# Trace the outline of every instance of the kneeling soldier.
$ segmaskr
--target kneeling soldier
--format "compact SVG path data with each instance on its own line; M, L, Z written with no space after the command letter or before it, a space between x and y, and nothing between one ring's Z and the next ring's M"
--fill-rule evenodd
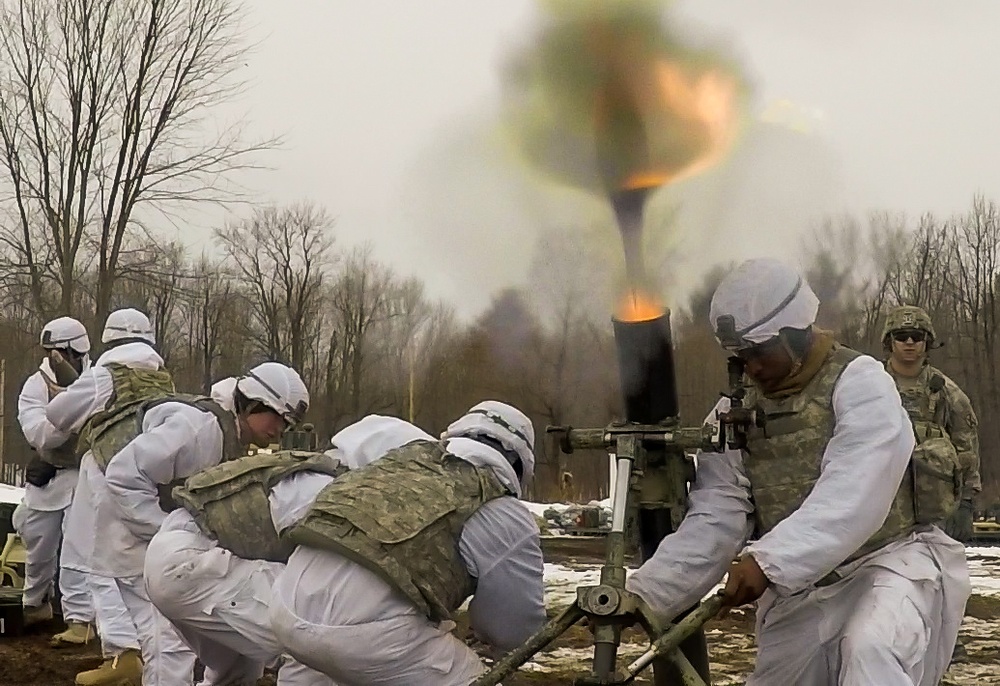
M545 620L539 531L531 514L518 500L523 484L533 475L533 427L526 415L506 404L490 401L478 404L446 430L442 441L417 441L390 452L376 462L346 474L324 488L302 520L288 531L287 538L298 545L275 583L271 608L272 625L280 642L293 657L347 686L466 686L484 670L478 656L451 633L451 616L470 596L469 623L481 640L501 652L514 648L539 628Z
M220 464L191 476L172 495L181 508L170 514L149 545L144 572L151 600L178 630L206 666L206 681L213 684L256 684L266 665L276 661L282 652L268 622L271 587L293 547L279 538L281 531L297 522L306 512L318 493L351 465L367 464L393 448L414 440L430 440L430 436L414 426L397 418L370 416L334 435L335 449L326 454L288 449L271 454L260 453ZM334 684L329 678L291 659L280 667L278 683L282 686L305 686ZM287 440L282 447L296 447Z

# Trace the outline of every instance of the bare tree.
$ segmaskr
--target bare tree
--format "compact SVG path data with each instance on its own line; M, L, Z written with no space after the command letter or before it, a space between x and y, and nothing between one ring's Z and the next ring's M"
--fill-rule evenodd
M323 209L307 202L283 208L271 207L257 210L250 219L217 231L218 241L229 256L232 268L249 290L254 325L248 332L263 353L273 359L284 359L297 369L301 369L308 356L307 344L311 340L320 306L323 284L332 260L332 221Z
M214 106L235 97L244 87L236 72L243 63L242 10L233 0L22 0L0 7L0 164L7 193L0 199L11 221L0 230L8 267L25 271L36 310L45 314L73 311L75 282L92 246L96 269L95 318L102 322L110 306L124 244L130 232L153 216L149 212L171 213L180 201L224 202L233 196L219 181L229 172L251 164L250 153L273 145L273 141L246 143L242 124L208 135L205 116Z
M358 418L387 404L387 397L377 397L370 372L385 349L381 348L375 334L391 320L401 315L397 281L391 269L373 259L370 245L352 250L345 261L339 276L329 295L329 304L335 316L331 337L328 375L332 375L330 388L342 412L348 416Z

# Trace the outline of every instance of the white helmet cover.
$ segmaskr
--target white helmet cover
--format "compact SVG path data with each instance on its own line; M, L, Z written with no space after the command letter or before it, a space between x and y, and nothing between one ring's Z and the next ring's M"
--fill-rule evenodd
M216 382L211 386L209 395L215 402L229 411L233 411L234 405L234 398L237 382L237 378L233 377L226 377Z
M40 337L40 343L43 348L48 350L71 349L80 354L85 354L90 351L91 345L87 331L82 323L72 317L60 317L49 322L43 327Z
M125 339L137 339L145 341L151 345L155 344L155 334L148 316L138 310L132 308L118 309L108 315L102 335L102 343L110 343Z
M806 329L815 322L819 304L818 299L804 278L793 268L777 260L763 258L745 261L726 276L714 293L710 309L710 323L722 347L732 350L748 347L775 338L783 328Z
M340 456L344 464L352 469L359 468L376 460L392 450L417 440L436 441L433 437L418 427L397 417L378 415L369 415L346 427L332 437L331 441L334 447L340 451Z
M484 401L474 406L464 415L450 425L444 433L443 438L453 438L461 436L472 437L483 435L496 439L506 448L515 452L521 460L523 469L522 485L529 481L534 472L535 460L533 451L534 441L534 429L531 420L515 407L498 401Z
M247 398L259 401L275 411L291 425L299 423L308 409L310 400L308 391L301 377L294 369L277 362L265 362L255 367L237 380L236 389Z

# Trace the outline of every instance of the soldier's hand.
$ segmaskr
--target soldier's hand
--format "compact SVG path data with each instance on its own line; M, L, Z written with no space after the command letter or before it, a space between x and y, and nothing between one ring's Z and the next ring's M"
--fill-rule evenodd
M770 584L769 580L760 568L753 557L746 555L731 564L722 594L723 598L723 607L719 614L720 618L726 616L730 609L754 602L761 596Z
M53 479L57 472L57 468L43 460L38 456L34 455L25 468L25 480L29 483L39 488L43 488Z
M945 533L959 542L966 543L971 540L974 532L973 519L974 521L974 505L972 499L962 499L958 508L950 518L945 523L944 527Z
M49 353L49 363L58 385L64 388L70 385L80 376L76 370L59 350L51 350Z

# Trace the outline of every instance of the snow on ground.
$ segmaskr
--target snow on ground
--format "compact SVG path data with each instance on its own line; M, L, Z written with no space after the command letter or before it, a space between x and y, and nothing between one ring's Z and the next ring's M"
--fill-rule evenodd
M562 564L544 563L544 575L547 606L558 606L568 604L575 598L575 588L580 585L593 585L599 583L600 565L580 563ZM967 551L973 594L988 596L1000 596L1000 547L968 547Z
M520 501L531 513L538 517L542 517L545 511L552 509L562 512L574 505L567 503L539 503L524 501Z
M591 585L599 584L600 570L600 565L579 565L575 564L571 567L560 564L544 563L545 603L547 607L562 607L570 604L576 599L576 586Z
M972 593L990 596L1000 596L1000 547L968 547L966 551L972 583Z
M25 489L0 483L0 503L11 504L20 504L23 498Z
M969 662L952 665L941 686L1000 685L1000 674L995 657L1000 651L1000 619L980 619L966 616L960 633L971 658ZM754 639L751 632L726 632L714 627L707 631L712 661L713 683L719 686L732 686L743 683L752 669L756 651ZM573 602L577 585L593 585L599 582L600 564L569 562L563 564L545 563L545 605L552 610ZM559 646L536 654L521 670L562 676L585 670L593 656L592 647ZM967 549L974 595L1000 597L1000 547L972 547ZM644 645L639 643L622 644L620 655L633 659L643 651Z

